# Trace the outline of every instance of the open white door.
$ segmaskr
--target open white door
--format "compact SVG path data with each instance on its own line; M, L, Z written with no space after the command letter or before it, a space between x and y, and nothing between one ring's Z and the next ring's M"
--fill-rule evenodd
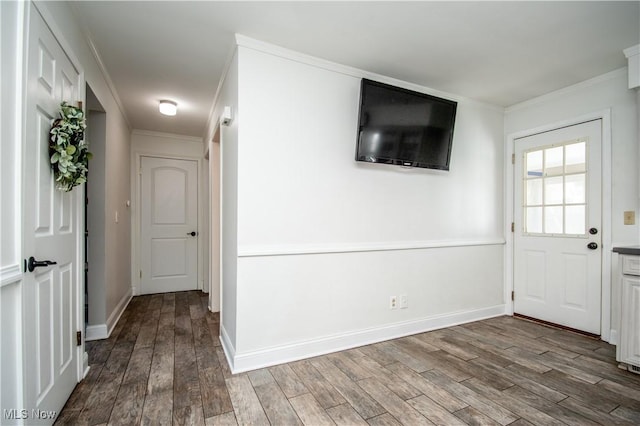
M198 201L198 161L150 157L141 157L141 164L141 294L193 290L197 288L197 249L198 227L197 217Z
M514 203L514 313L523 315L597 335L601 335L601 279L602 257L601 245L602 185L601 149L602 139L602 120L595 120L515 140Z
M25 257L33 257L38 261L49 260L57 264L37 268L25 274L23 292L25 375L25 406L28 410L28 424L53 423L55 412L59 413L78 381L78 351L76 343L79 269L78 254L77 198L82 190L77 188L67 194L55 189L49 158L49 131L53 120L57 118L61 100L75 105L80 98L81 77L47 26L35 7L30 4L30 16L26 92L25 131L23 195L23 213L24 227L23 246Z

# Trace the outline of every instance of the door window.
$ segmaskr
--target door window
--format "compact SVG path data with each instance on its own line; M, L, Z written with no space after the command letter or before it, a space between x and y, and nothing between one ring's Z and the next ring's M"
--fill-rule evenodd
M587 137L524 152L523 185L523 215L524 233L529 235L552 236L586 236L587 210L586 190L587 174L586 163Z

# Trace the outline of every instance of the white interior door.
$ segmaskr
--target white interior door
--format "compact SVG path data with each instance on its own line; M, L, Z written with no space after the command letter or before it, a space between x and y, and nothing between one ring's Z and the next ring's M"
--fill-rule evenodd
M601 208L601 120L596 120L515 140L514 205L514 312L527 316L598 335L601 333Z
M197 218L198 200L198 169L196 161L149 157L141 157L141 294L157 293L190 290L197 289L197 250L198 228Z
M80 189L65 193L55 189L49 158L49 130L54 119L58 117L59 106L62 100L75 104L79 99L80 76L36 9L31 4L27 68L25 146L23 158L24 176L23 185L24 255L40 261L47 260L58 263L37 268L25 274L23 293L25 376L25 390L26 406L29 410L27 424L37 423L39 419L33 417L34 412L45 412L43 423L53 423L49 415L53 410L59 413L78 381L78 351L76 343L79 268L77 263L78 253L77 199Z

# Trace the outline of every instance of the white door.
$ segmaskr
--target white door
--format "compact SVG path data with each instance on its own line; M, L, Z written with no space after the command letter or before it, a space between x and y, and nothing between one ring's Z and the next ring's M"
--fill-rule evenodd
M59 106L62 100L75 104L79 99L80 76L33 5L31 4L27 68L25 144L23 154L24 177L23 182L23 215L24 225L23 248L26 259L32 256L39 261L48 260L58 263L25 273L23 292L25 375L25 408L29 409L27 424L35 423L33 408L48 417L52 410L59 413L78 381L78 351L76 343L79 268L78 253L77 199L82 190L77 188L67 194L55 189L49 158L49 130L54 119L58 117ZM48 418L43 423L52 423L53 419Z
M141 294L158 293L197 289L197 249L198 169L196 161L149 157L141 157Z
M601 120L596 120L515 140L514 205L514 313L524 315L597 335L601 333L601 127Z

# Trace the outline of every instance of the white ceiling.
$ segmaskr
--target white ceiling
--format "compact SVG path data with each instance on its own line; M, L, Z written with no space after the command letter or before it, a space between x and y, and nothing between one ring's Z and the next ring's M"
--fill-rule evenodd
M623 49L640 43L640 2L587 1L580 2L297 2L75 1L73 7L95 45L112 80L133 128L202 137L224 65L232 49L236 33L335 62L499 106L509 106L625 66ZM157 101L167 98L179 103L177 117L162 117L157 110Z

